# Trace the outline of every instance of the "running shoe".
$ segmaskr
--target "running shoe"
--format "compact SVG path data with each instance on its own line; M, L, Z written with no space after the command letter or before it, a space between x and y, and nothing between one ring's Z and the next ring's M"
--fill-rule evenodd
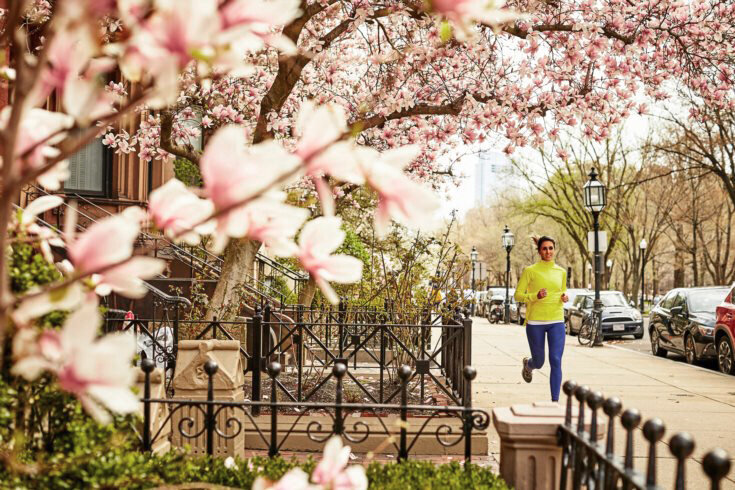
M527 383L531 383L533 375L532 376L532 371L533 370L528 367L529 359L528 357L524 357L523 360L522 376L525 382Z

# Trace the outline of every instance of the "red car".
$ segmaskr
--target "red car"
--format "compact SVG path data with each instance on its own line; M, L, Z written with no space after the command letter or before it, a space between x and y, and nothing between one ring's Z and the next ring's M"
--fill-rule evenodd
M716 324L714 334L719 370L726 374L735 374L735 351L733 348L735 344L735 284L724 300L716 309Z

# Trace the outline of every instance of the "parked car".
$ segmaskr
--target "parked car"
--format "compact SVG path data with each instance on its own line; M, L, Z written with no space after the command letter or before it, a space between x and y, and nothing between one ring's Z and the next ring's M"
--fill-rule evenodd
M602 304L602 333L603 339L631 335L638 339L643 338L643 320L640 312L627 301L621 291L600 291L600 297ZM573 304L568 309L568 316L566 324L568 334L577 334L581 328L584 318L592 314L594 303L594 292L577 293Z
M652 354L661 357L665 357L669 351L684 354L688 363L693 364L701 359L714 358L716 354L714 333L715 327L715 314L718 306L728 295L730 289L726 287L698 287L696 288L679 288L671 290L652 310L649 317L649 329Z
M580 294L585 294L585 293L589 294L591 291L587 289L576 288L572 288L567 290L567 294L569 298L568 302L564 303L563 307L564 309L564 318L566 323L569 314L569 310L575 302L576 297Z
M718 364L720 371L727 374L735 374L735 351L733 348L735 345L735 285L732 286L722 303L716 307L716 322L714 332L714 341Z

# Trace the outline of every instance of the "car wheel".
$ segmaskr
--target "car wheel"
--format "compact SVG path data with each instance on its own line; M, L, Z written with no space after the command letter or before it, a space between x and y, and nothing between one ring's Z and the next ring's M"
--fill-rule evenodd
M684 346L686 362L691 365L692 365L698 362L696 351L695 343L692 335L688 334L684 340Z
M650 332L651 345L652 355L659 357L667 357L667 350L660 346L660 337L658 332L655 328Z
M724 336L717 342L717 349L718 365L721 372L727 374L735 374L735 358L732 345L728 337Z
M568 318L565 322L565 329L566 335L572 335L571 324L570 320Z
M639 334L634 334L634 338L637 340L639 340L643 338L643 334L642 332Z

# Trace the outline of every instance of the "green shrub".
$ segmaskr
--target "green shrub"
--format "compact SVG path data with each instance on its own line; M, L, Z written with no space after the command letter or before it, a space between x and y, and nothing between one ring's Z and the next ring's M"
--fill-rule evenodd
M87 454L73 453L54 457L47 461L38 463L34 474L11 473L6 469L0 469L0 481L3 488L24 489L54 488L59 489L85 488L96 489L143 489L163 485L171 485L194 482L207 483L249 489L257 477L262 475L271 480L276 480L293 467L299 466L309 473L314 469L316 463L311 459L305 462L286 461L282 458L255 457L248 460L236 460L237 469L225 468L223 460L188 456L182 451L174 451L158 456L151 456L120 446L112 445ZM509 488L502 480L488 469L472 465L467 472L459 463L436 465L429 462L409 461L401 463L371 463L367 469L370 489L403 490L415 489L426 490L438 489L447 490L471 488L503 490Z

